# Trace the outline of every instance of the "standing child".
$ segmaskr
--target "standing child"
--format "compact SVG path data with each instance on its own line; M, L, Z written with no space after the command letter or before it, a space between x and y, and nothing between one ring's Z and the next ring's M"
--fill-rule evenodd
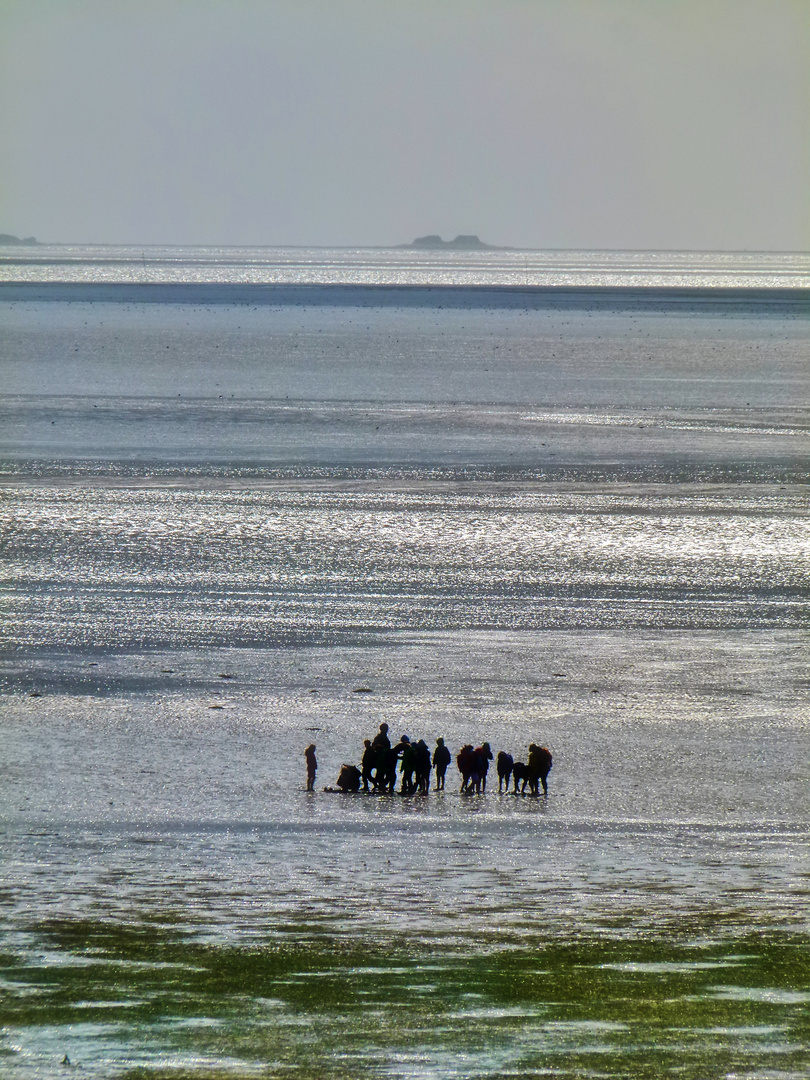
M364 751L361 763L362 768L361 775L364 793L369 793L369 781L373 784L374 789L376 790L378 782L375 772L378 756L377 750L373 747L371 740L365 738L364 743Z
M316 749L316 744L310 744L304 752L307 770L307 785L306 789L308 792L316 790L314 787L317 768L317 762L315 753Z
M449 750L444 743L444 739L440 737L436 742L436 748L433 755L433 765L436 770L436 791L444 790L445 786L445 774L448 766L451 760L451 755Z

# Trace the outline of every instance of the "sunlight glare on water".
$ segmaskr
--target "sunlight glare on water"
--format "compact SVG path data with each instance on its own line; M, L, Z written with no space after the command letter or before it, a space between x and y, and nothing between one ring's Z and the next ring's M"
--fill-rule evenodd
M7 602L20 644L122 646L208 641L215 644L261 643L283 632L323 633L328 609L328 632L333 636L388 628L473 627L537 629L547 625L800 626L806 621L810 521L805 503L752 499L750 514L730 495L667 491L663 496L616 496L594 491L547 494L541 491L507 495L483 485L475 495L435 491L430 484L394 493L277 491L111 487L8 490L7 566L20 583Z
M492 1076L800 1080L810 1078L810 894L808 410L806 255L357 251L32 247L2 250L0 297L0 520L3 560L0 744L0 1007L0 1074L16 1080L217 1080L262 1077L488 1080ZM554 753L547 798L501 784L493 761L483 794L462 794L454 760L444 790L417 795L326 792L385 722L393 738L490 746L525 762L533 740ZM670 289L659 309L583 292L570 309L527 303L524 285L698 287L690 300ZM505 294L387 294L361 287L383 283L503 285ZM236 304L227 283L322 284L316 292L249 294ZM711 287L794 288L789 300L718 298ZM154 284L143 304L100 284ZM304 747L317 748L315 792L305 792ZM53 299L57 282L80 285L74 302ZM210 287L199 295L161 289L182 282Z
M605 286L797 287L806 289L810 283L810 261L806 253L545 251L494 249L487 251L431 251L389 248L369 249L164 247L40 245L36 247L4 248L0 262L0 281L56 282L61 281L108 283L119 282L342 284Z

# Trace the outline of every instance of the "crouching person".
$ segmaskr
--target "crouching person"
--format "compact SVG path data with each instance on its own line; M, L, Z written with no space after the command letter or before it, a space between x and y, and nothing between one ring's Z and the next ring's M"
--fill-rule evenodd
M354 765L343 764L338 778L336 782L337 787L344 793L354 792L358 792L360 789L362 777L361 771Z

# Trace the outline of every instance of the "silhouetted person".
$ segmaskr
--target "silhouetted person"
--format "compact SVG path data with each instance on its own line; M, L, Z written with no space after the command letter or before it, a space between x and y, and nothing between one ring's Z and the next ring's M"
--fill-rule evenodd
M445 776L446 770L451 761L451 754L444 742L443 738L439 737L436 742L436 746L433 756L433 765L436 771L436 790L444 790L445 786Z
M415 780L418 791L422 794L428 794L430 784L431 762L431 755L428 747L424 740L420 739L416 744L415 750L416 754Z
M380 728L372 742L372 747L377 757L374 767L377 791L385 791L388 786L388 779L389 755L391 751L391 741L388 737L388 724L380 724Z
M382 790L386 790L386 785L381 784L381 779L387 775L388 755L391 749L391 744L388 735L389 726L385 723L381 723L377 734L374 738L371 745L376 754L375 774L377 781L378 790L382 785Z
M377 754L370 739L364 739L364 751L361 763L361 774L363 789L364 793L369 793L369 781L371 781L375 789L377 786L376 776L374 775L377 764Z
M401 791L404 794L411 794L415 792L417 786L414 779L414 776L418 762L418 758L416 745L408 741L403 750L401 761L402 784Z
M395 756L394 768L396 772L396 763L401 762L402 785L400 790L401 794L409 794L412 783L412 777L415 760L414 750L407 735L403 735L398 743L390 750Z
M354 765L343 764L342 768L336 783L337 787L344 793L355 792L359 791L361 782L361 771Z
M398 759L396 748L390 748L379 753L376 775L378 792L393 794L396 786L396 771Z
M533 743L529 747L527 766L529 774L529 783L532 794L539 795L539 783L542 783L544 795L548 795L547 777L552 765L552 753L546 748Z
M493 757L489 742L485 742L479 747L474 750L477 760L477 779L476 790L478 793L486 791L486 782L489 764Z
M460 793L473 793L478 783L478 759L472 744L464 744L456 758L458 768L462 777L462 781L460 789Z
M501 750L497 755L496 766L499 779L499 794L502 790L504 785L508 794L511 776L514 763L512 755Z
M386 750L390 749L391 745L388 735L389 726L385 723L381 723L377 734L372 741L372 745L375 750Z
M315 778L317 769L316 748L316 744L311 744L307 748L304 753L307 771L307 791L314 791Z
M530 777L530 773L527 764L516 760L513 764L512 775L514 783L514 794L525 794L526 785L529 781Z

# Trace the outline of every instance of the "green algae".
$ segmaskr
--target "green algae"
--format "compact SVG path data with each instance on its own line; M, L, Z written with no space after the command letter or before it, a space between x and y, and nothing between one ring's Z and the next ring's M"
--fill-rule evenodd
M31 929L25 948L0 954L0 1003L7 1030L63 1032L72 1054L92 1076L98 1033L104 1031L108 1065L99 1074L138 1080L270 1076L392 1075L482 1077L493 1075L530 1076L549 1070L562 1076L651 1077L673 1072L690 1080L736 1072L778 1071L781 1076L810 1076L810 937L785 931L712 937L686 925L683 933L640 937L542 938L521 948L436 941L432 947L333 933L322 925L305 923L260 941L210 941L188 926L67 919L44 922ZM109 1073L110 1042L115 1048L115 1073Z

